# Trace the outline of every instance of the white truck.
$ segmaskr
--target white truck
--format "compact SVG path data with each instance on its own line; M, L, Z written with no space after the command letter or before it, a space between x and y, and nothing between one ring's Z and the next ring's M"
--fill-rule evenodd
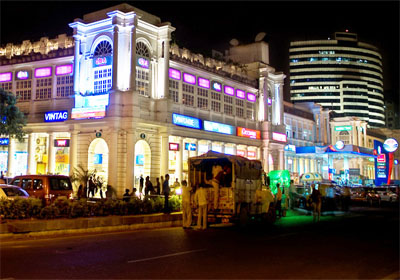
M208 214L208 223L224 223L233 222L245 225L251 220L272 223L276 221L276 212L274 206L274 197L271 191L265 185L263 181L263 170L261 161L248 159L240 156L236 156L210 151L202 155L189 158L188 184L192 189L192 199L196 190L202 185L207 188ZM197 205L192 201L193 210L193 215L197 217Z

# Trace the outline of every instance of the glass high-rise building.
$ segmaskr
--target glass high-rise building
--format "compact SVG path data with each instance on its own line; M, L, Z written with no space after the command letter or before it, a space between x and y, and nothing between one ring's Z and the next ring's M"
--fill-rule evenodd
M292 102L315 102L334 111L334 117L357 117L368 122L369 127L381 127L385 126L382 59L378 49L372 45L358 41L357 34L345 32L336 32L333 39L324 40L302 41L291 42L289 51L290 59L290 90Z

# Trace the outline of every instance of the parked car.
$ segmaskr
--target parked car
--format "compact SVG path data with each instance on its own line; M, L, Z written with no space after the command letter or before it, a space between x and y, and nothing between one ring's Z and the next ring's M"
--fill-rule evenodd
M364 187L352 187L351 190L351 195L350 197L352 201L361 202L367 202L367 198L368 188Z
M29 198L29 194L24 190L21 188L17 186L4 184L0 184L0 199L6 199L13 200L16 198L22 198L24 199Z
M371 206L375 205L373 204L381 205L381 200L380 195L376 192L375 188L368 188L367 191L367 203Z
M376 192L379 196L381 200L381 201L390 202L397 202L398 200L398 196L395 192L395 190L394 188L386 187L376 187L378 188L374 188Z
M32 197L41 199L46 203L44 204L49 204L57 198L60 197L73 198L73 190L71 182L69 176L57 175L23 175L19 176L16 176L11 182L12 185L18 186L25 190Z

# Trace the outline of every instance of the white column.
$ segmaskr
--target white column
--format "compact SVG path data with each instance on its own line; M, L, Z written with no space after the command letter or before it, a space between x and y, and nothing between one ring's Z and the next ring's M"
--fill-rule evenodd
M225 143L221 143L221 153L225 153Z
M35 152L35 148L36 144L35 145L36 136L34 133L30 133L28 136L28 174L35 174L36 172Z
M284 170L285 168L284 154L284 150L282 149L280 149L279 152L279 168L280 170Z
M263 159L264 171L268 174L270 170L269 161L269 149L267 147L263 147Z
M109 152L108 173L108 178L107 183L112 186L117 187L118 181L118 137L119 131L116 129L111 131L109 147Z
M112 88L113 90L117 90L118 88L118 69L119 51L118 47L119 43L119 27L118 25L114 25L113 30L114 34L113 35L113 57L112 76Z
M69 159L70 171L68 172L72 175L75 169L78 165L77 158L78 150L77 152L78 142L78 131L72 131L70 135L70 140Z
M132 28L131 33L131 66L130 85L130 89L132 90L136 90L136 82L135 84L136 78L136 32L137 22L137 18L135 15L134 24L134 28ZM151 71L154 71L154 69L151 69Z
M120 197L123 195L126 188L132 190L134 186L134 179L135 177L134 170L135 152L136 136L133 130L128 130L127 133L127 141L126 146L127 150L126 157L126 175L125 188L119 189L117 189L117 196Z
M11 137L9 137L8 154L8 158L7 175L9 177L13 177L16 175L20 175L18 174L14 174L14 162L15 144L15 140Z
M161 142L161 176L165 177L166 174L169 173L169 165L168 167L169 161L169 139L168 134L162 134L161 137L162 137Z
M208 142L208 151L211 151L212 149L212 141L208 141L207 144Z
M183 139L182 137L178 137L179 149L179 150L177 154L177 158L175 174L175 178L179 178L178 179L180 182L182 179L183 161L183 149L184 151L183 143Z
M55 161L54 144L54 133L52 132L50 133L49 134L49 144L48 161L48 173L50 174L54 174L55 170Z
M79 52L80 46L80 41L78 37L79 36L74 36L75 40L75 48L74 67L74 91L75 93L79 93L80 89L79 87L80 85L80 51Z
M305 173L304 170L304 160L303 158L299 158L299 176L300 176Z

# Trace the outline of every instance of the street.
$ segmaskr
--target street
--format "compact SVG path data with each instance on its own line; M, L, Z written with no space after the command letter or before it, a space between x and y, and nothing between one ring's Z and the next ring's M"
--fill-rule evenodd
M399 269L399 207L377 207L353 206L350 214L322 216L320 223L312 224L312 216L299 212L290 211L287 217L278 220L273 227L265 227L254 225L244 228L226 225L222 226L214 226L204 231L175 228L86 235L45 239L3 242L1 246L1 279L163 279L313 279L395 279Z

